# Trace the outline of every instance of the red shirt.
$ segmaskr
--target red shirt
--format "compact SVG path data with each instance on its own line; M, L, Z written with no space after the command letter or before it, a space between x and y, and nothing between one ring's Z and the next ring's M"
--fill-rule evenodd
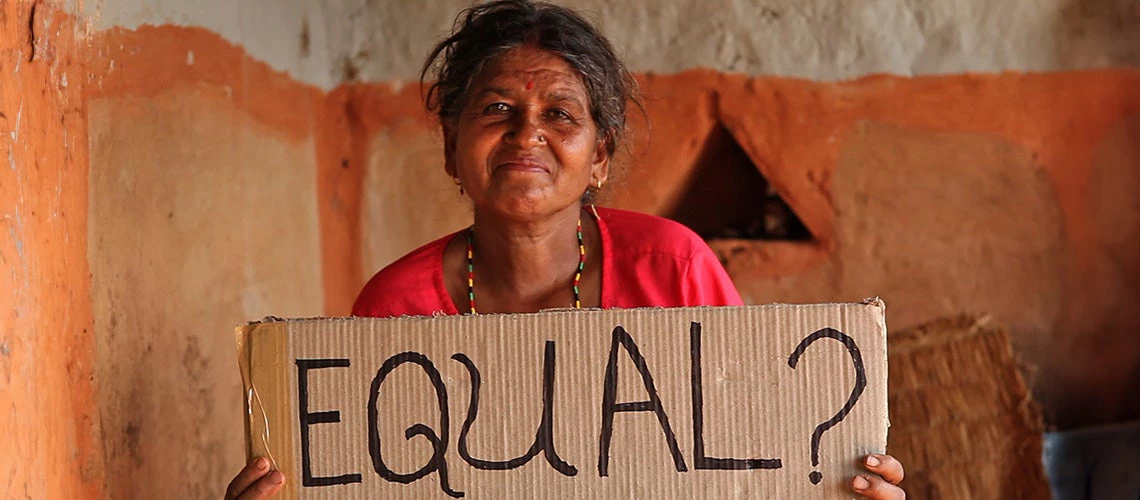
M601 308L670 307L713 305L741 305L742 301L732 282L714 254L705 242L685 226L667 219L623 210L597 208L603 255ZM415 315L459 314L444 286L442 261L445 247L460 231L420 247L378 272L365 286L357 299L352 312L353 316L388 317Z

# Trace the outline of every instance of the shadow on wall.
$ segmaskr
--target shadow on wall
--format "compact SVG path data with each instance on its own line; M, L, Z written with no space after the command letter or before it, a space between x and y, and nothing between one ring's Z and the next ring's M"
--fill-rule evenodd
M1054 67L1074 67L1077 61L1095 61L1096 65L1107 67L1126 67L1140 65L1140 3L1135 0L1072 0L1058 11L1054 36L1048 38L1056 41Z
M813 237L802 222L767 180L723 124L717 123L704 140L698 156L680 195L672 207L666 209L663 215L686 225L706 240L810 241Z
M1091 176L1088 208L1097 251L1095 265L1081 271L1088 274L1083 287L1074 290L1074 312L1068 320L1059 325L1054 357L1042 367L1044 372L1058 374L1041 381L1055 387L1055 392L1078 400L1076 408L1099 408L1123 418L1140 419L1140 401L1135 398L1118 398L1112 388L1118 386L1129 388L1134 395L1140 388L1140 338L1133 334L1140 323L1140 218L1140 203L1136 195L1140 190L1140 115L1134 114L1114 126L1096 149ZM1140 67L1140 2L1133 0L1073 0L1057 13L1055 35L1057 64L1066 65L1075 60L1098 61L1102 66ZM1084 101L1094 108L1112 106L1117 103L1098 101L1083 95L1059 95L1058 98ZM1064 413L1052 416L1062 424L1082 420L1080 414ZM1095 373L1109 384L1088 384L1087 379ZM1070 448L1061 446L1054 451L1059 454ZM1082 335L1065 335L1077 331Z

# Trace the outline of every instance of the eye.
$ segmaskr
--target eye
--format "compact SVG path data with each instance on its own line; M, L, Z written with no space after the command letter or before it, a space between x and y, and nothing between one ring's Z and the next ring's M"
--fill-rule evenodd
M489 114L487 115L505 113L510 111L510 106L505 103L501 102L495 102L485 107L482 114Z
M573 121L574 120L573 116L566 111L561 109L555 108L546 112L552 118L559 120Z

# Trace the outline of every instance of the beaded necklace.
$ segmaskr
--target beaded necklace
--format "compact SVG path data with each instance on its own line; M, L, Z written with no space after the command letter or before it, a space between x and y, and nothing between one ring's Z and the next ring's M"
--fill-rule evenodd
M573 281L572 285L574 309L581 309L580 292L579 287L586 260L586 252L583 240L581 218L579 218L577 225L577 236L579 251L579 261ZM474 287L473 244L473 227L467 231L467 279L470 314L477 314Z

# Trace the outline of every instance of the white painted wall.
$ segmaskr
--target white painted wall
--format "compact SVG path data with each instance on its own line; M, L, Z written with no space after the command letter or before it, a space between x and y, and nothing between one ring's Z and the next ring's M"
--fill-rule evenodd
M669 73L695 67L708 67L723 71L840 81L872 73L911 75L971 72L1040 71L1140 65L1140 0L1122 0L565 0L557 2L579 10L601 27L635 71ZM430 46L448 32L458 11L472 3L468 0L75 0L96 29L167 23L205 27L246 48L251 55L303 81L328 89L344 81L348 73L367 81L414 81ZM300 41L307 26L308 50Z

